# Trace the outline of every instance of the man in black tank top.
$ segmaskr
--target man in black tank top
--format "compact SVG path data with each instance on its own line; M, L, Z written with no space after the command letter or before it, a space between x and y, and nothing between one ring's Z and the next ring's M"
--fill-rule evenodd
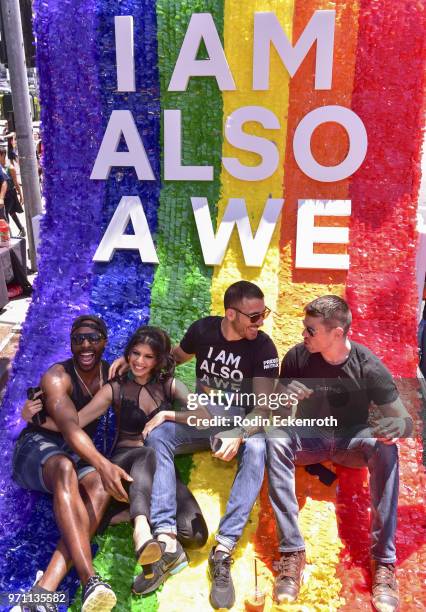
M40 594L56 591L67 572L69 563L73 563L83 585L83 611L98 609L107 612L116 604L116 598L111 588L96 575L92 563L90 540L97 528L108 503L110 495L121 501L127 501L127 494L122 486L121 479L132 480L123 469L107 460L94 446L92 439L98 422L93 422L83 429L79 426L78 413L92 398L107 379L109 364L101 359L107 341L107 330L105 324L100 318L90 315L84 315L75 320L71 329L71 350L73 357L49 368L42 378L41 384L46 411L55 421L61 433L46 430L31 423L22 431L15 447L13 461L13 476L17 483L27 489L53 493L55 517L62 537L45 573L33 587L31 592ZM33 401L31 405L34 414L41 409L41 401ZM46 612L57 609L53 606L45 605Z

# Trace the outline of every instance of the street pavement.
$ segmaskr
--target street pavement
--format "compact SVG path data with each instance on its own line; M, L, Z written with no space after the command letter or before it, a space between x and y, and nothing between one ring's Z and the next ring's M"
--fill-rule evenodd
M18 348L19 341L22 325L25 319L28 308L32 298L21 296L10 301L0 312L0 400L3 396L12 362ZM28 277L31 284L34 282L35 274Z

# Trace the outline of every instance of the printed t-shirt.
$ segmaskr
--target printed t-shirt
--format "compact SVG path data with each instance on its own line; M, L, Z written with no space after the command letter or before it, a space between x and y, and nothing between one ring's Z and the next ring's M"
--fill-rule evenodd
M278 355L275 345L266 333L259 331L257 336L254 340L243 339L229 342L223 335L221 329L222 318L218 316L209 316L194 322L186 332L180 344L182 350L189 354L194 354L196 359L197 391L205 391L209 389L222 390L230 392L248 393L252 392L252 379L256 377L274 378L278 376L279 364Z

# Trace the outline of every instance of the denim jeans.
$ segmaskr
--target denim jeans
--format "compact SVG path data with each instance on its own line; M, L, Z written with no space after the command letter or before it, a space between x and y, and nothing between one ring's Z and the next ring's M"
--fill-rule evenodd
M176 533L176 481L173 455L200 450L210 449L209 435L218 432L210 430L200 431L193 427L169 422L165 422L150 433L146 441L147 445L155 449L157 465L153 486L151 508L151 521L154 533ZM240 445L238 456L238 469L231 490L225 513L221 520L216 540L232 550L240 537L246 524L263 482L266 453L264 434L258 434L251 437Z
M398 451L396 445L386 445L371 437L368 429L357 432L356 437L337 438L332 435L313 437L304 437L302 431L281 429L274 431L273 436L267 439L267 466L270 498L275 515L279 533L279 551L284 552L293 552L305 549L303 538L298 527L298 513L299 509L295 491L295 465L307 465L329 460L348 467L360 467L367 466L370 474L370 490L372 510L371 541L371 552L374 559L384 563L392 563L396 562L395 539L399 482Z

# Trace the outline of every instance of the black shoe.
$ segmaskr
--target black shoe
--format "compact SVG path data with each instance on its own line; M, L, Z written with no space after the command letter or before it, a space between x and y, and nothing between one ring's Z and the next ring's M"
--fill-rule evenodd
M108 584L101 579L99 575L94 575L87 582L83 590L81 612L110 612L117 602L116 596L109 584Z
M53 603L48 602L46 603L25 603L19 604L11 608L10 612L58 612L59 609L57 605ZM28 595L45 595L49 594L52 595L52 592L38 585L38 581L40 580L43 575L43 571L38 571L36 577L34 584L28 593Z
M305 550L287 553L283 553L275 569L279 572L275 580L274 589L274 594L275 600L279 603L288 602L292 602L296 600L298 596L302 580L303 572L305 564Z
M165 546L164 542L160 542L163 552L161 558L157 561L145 567L143 573L137 576L133 582L132 591L138 595L146 595L154 591L166 580L169 575L173 575L179 572L188 565L188 560L185 551L177 540L177 545L176 552L165 552Z
M232 608L235 602L235 592L230 571L230 567L233 562L231 555L221 551L215 552L216 546L211 550L208 561L209 571L209 576L212 584L210 594L210 603L214 609L226 608L227 609Z
M21 229L17 237L20 238L24 238L26 237L26 233L24 229Z

